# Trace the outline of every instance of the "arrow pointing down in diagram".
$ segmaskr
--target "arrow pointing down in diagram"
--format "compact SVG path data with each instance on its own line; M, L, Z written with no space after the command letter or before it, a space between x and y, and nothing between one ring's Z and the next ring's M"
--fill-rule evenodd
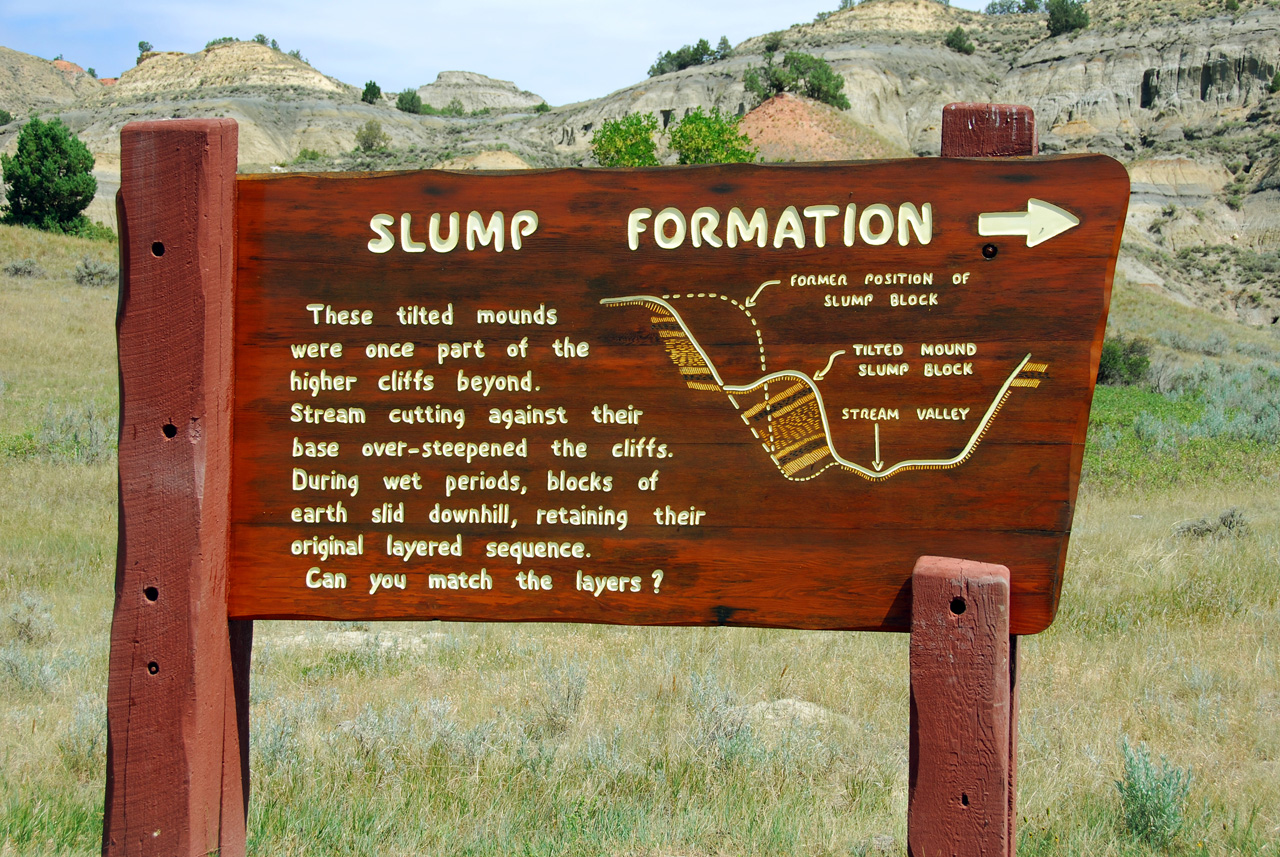
M1078 225L1080 221L1078 217L1059 207L1039 199L1032 198L1028 200L1027 211L979 213L978 230L980 236L1026 236L1028 247L1034 247Z

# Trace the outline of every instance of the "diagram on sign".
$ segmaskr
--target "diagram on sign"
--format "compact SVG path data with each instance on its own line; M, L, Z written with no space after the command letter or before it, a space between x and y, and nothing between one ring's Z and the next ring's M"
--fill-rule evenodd
M877 482L906 471L951 469L969 460L1015 388L1037 388L1047 376L1048 363L1034 362L1032 354L1025 354L1008 366L995 390L977 406L944 409L931 407L914 409L918 421L937 419L964 421L966 430L962 439L934 455L915 455L894 459L881 442L880 415L897 421L903 408L853 409L872 423L872 453L863 460L841 454L829 413L850 413L842 401L823 395L824 381L842 370L841 361L847 350L838 348L826 356L825 365L812 373L790 368L770 370L765 331L754 308L768 286L781 284L778 280L765 281L745 301L712 291L656 295L634 295L600 300L602 306L640 306L649 312L649 320L685 385L692 390L724 393L778 471L790 481L808 481L835 467ZM749 321L758 353L758 371L747 383L730 383L675 304L684 302L728 304ZM945 364L947 374L970 374L973 363ZM896 363L883 367L889 371L908 371L907 363Z

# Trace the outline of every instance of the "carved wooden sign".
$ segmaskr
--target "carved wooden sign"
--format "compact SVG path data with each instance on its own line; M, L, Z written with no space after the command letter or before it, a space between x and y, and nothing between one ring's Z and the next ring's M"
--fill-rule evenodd
M1009 160L931 159L787 167L729 166L674 170L246 177L238 181L229 614L234 618L405 618L739 625L907 631L910 623L909 581L917 557L951 555L1010 567L1014 634L1047 628L1056 610L1113 270L1127 204L1128 178L1120 164L1100 155Z

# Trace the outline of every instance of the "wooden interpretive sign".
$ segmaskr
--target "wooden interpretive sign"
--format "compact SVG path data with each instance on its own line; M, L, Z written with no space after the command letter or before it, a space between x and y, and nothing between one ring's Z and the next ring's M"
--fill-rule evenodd
M482 175L423 172L358 176L241 177L238 181L234 346L235 392L228 607L231 618L446 619L733 625L909 631L911 571L921 556L960 557L1010 568L1011 633L1037 633L1056 611L1089 409L1129 187L1124 168L1104 156L1002 160L934 159L784 167L736 166L628 171L561 170Z

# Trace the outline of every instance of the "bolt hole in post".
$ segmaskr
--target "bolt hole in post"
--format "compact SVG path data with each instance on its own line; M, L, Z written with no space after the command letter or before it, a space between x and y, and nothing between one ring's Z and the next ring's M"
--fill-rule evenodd
M994 244L988 243L983 246L982 251L982 255L989 260L994 258L998 253L998 247Z
M171 439L175 437L177 433L177 429L175 425L171 423L166 423L162 429L164 436Z
M154 602L158 600L158 589L154 586L149 586L144 588L144 597L150 602Z
M148 664L147 669L149 674L154 675L158 674L159 670L159 666L157 662L152 661Z
M162 242L156 241L151 246L151 251L155 257L162 257L165 252L165 246Z
M967 607L965 600L959 596L952 599L950 605L950 609L953 614L957 615L961 615L966 611Z
M961 798L961 802L963 806L969 806L969 799L967 793L962 793Z

